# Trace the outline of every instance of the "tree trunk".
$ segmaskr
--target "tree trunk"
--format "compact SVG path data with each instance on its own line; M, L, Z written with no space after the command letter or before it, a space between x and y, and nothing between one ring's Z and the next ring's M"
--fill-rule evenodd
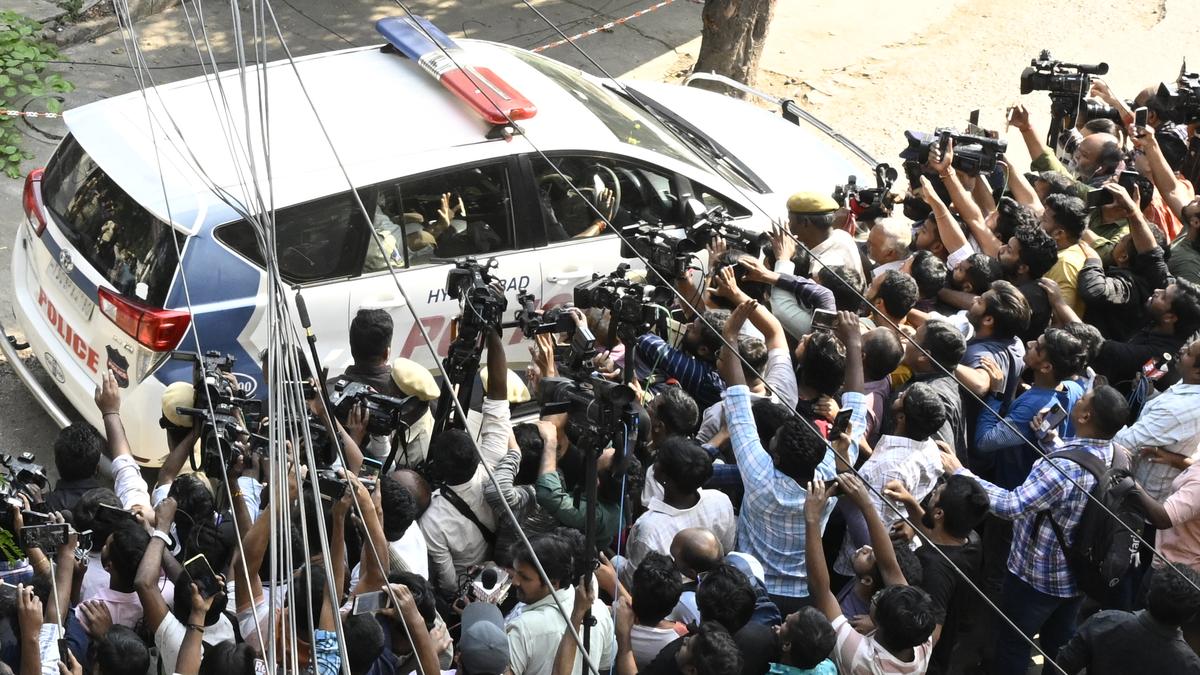
M703 22L702 41L699 55L693 72L715 72L748 85L753 86L767 32L774 12L776 0L706 0L702 15ZM713 83L696 82L698 86L718 91L726 90L723 86Z

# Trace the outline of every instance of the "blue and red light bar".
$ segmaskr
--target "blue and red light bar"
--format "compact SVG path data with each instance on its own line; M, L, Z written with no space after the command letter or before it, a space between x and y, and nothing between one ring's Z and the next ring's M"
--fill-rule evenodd
M535 106L489 68L470 63L469 55L448 36L427 20L419 17L411 18L406 16L381 19L376 24L376 29L389 43L406 56L415 61L427 72L489 123L495 125L508 125L510 119L514 121L532 118L537 110Z

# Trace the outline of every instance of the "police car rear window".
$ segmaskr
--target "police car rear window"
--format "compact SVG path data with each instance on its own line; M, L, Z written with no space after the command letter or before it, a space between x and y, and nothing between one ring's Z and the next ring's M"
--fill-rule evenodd
M43 197L58 226L78 254L94 267L114 289L123 295L157 306L163 306L178 264L176 245L183 247L183 237L168 225L152 216L119 187L87 154L72 136L67 136L48 166L43 179Z

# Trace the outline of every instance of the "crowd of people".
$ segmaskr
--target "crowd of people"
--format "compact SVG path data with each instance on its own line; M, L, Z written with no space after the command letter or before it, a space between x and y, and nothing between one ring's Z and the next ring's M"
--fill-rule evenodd
M95 394L106 432L72 424L53 445L59 481L47 494L25 493L0 532L7 563L0 588L0 672L254 675L276 664L319 673L514 675L667 675L1027 673L1035 656L1047 673L1200 672L1200 469L1193 464L1200 431L1200 202L1182 173L1191 131L1149 88L1133 101L1151 111L1146 127L1097 79L1090 93L1118 109L1125 125L1097 119L1075 128L1066 162L1044 144L1019 105L1008 117L1035 159L1028 174L1006 162L991 176L957 170L953 142L921 159L907 192L856 221L820 190L794 194L761 257L714 242L696 268L677 280L667 330L617 342L608 311L571 309L575 323L598 336L591 377L629 383L639 421L627 446L610 445L591 463L566 413L513 418L560 369L561 335L537 335L524 378L509 371L501 329L486 331L480 396L464 428L437 429L431 409L440 387L426 368L393 355L393 321L385 310L360 309L349 330L354 364L341 377L430 406L417 422L382 434L359 405L340 418L313 396L311 413L322 425L332 478L279 470L248 449L231 455L224 474L186 471L206 427L178 410L196 402L192 382L168 386L161 413L172 451L149 484L135 461L122 427L120 389L110 373ZM70 524L64 542L24 537L33 521ZM112 488L97 476L102 455L111 458ZM268 513L293 513L285 531Z

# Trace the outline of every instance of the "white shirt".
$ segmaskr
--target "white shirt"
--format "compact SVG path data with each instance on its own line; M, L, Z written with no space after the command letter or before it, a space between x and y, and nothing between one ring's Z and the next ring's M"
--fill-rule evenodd
M856 271L860 277L866 279L862 269L861 256L857 244L848 232L834 228L827 239L811 249L812 254L824 266L843 266ZM811 276L815 276L820 270L814 266L810 268Z
M652 550L669 556L671 544L676 534L683 529L698 527L706 528L713 532L721 543L724 552L731 551L736 543L736 517L729 497L718 490L701 489L699 501L690 509L676 509L658 498L652 499L646 512L631 527L626 547L626 553L629 563L622 570L626 585L632 586L633 571Z
M458 510L439 490L433 496L430 507L420 518L419 523L427 544L430 567L428 580L437 588L447 589L456 586L457 574L467 571L470 566L485 562L493 553L479 528ZM511 432L510 409L507 401L497 401L485 397L482 406L482 419L477 444L482 461L493 469L508 452L508 437ZM481 463L471 481L450 487L470 508L478 520L494 533L497 527L496 518L484 495L483 486L489 480L486 468Z
M890 271L900 271L907 260L907 258L901 260L893 261L876 266L872 272L872 279L878 278Z
M1171 494L1171 483L1181 471L1166 464L1152 463L1141 458L1139 451L1142 447L1157 446L1171 452L1188 457L1195 456L1200 437L1200 384L1189 384L1178 382L1146 403L1134 425L1123 427L1113 438L1114 442L1131 450L1133 455L1133 476L1152 498L1161 502Z
M551 675L558 646L566 629L566 623L553 598L549 594L543 599L523 607L520 615L507 621L505 627L508 638L510 657L510 668L514 675ZM596 659L596 654L600 655L597 671L611 668L615 656L613 648L615 635L613 619L609 609L597 598L592 607L592 614L597 624L591 627L592 662ZM572 585L553 592L568 615L572 612L575 592ZM582 672L582 650L577 650L572 672Z
M934 488L943 471L939 450L933 440L919 441L897 436L882 435L873 453L859 469L860 479L880 492L889 481L898 480L919 501L924 499ZM886 527L889 528L902 517L893 509L884 503L875 491L868 490L869 497ZM850 558L855 550L848 536L844 541L835 569L844 574L851 572Z
M456 586L457 575L472 566L484 562L491 554L488 544L479 528L465 516L439 490L433 494L430 506L420 519L419 524L427 545L430 563L429 580L436 588L448 589ZM489 529L495 533L496 521L491 508L487 503L483 491L483 481L487 480L486 471L481 464L470 481L450 487L472 511L477 519Z
M789 350L785 349L772 349L768 351L767 362L762 372L764 380L773 394L767 395L770 399L794 410L799 401L798 385ZM703 410L702 422L696 436L697 441L705 443L718 433L722 425L724 414L724 399ZM757 398L761 396L752 393L751 396Z
M188 628L176 618L172 613L168 612L160 624L154 635L154 643L165 672L175 672L179 651ZM214 625L205 627L202 640L204 645L213 646L225 641L234 641L234 634L232 625L227 617L222 614Z
M390 567L397 568L417 574L425 579L429 579L429 560L427 543L418 523L414 521L400 539L389 542L388 546L390 561ZM351 589L355 588L361 576L362 561L353 568L351 575Z
M652 627L634 624L631 630L630 638L632 651L639 671L643 671L665 646L679 638L680 634L673 628Z
M932 636L922 644L914 648L914 659L910 662L905 662L898 659L875 641L873 632L869 635L859 634L844 616L839 616L832 623L836 636L835 648L832 657L841 675L914 675L926 673L932 651Z

